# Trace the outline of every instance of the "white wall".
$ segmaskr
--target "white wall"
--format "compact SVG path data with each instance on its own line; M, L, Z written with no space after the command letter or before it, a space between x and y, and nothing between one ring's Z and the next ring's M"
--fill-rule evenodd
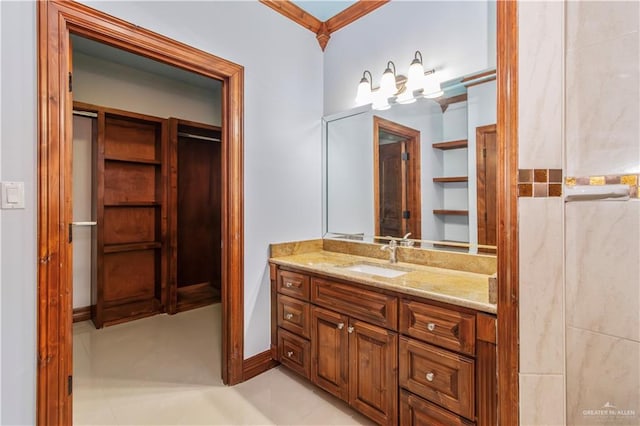
M269 242L321 237L321 171L320 118L322 114L322 54L312 33L257 2L218 2L97 2L90 5L120 18L243 65L245 69L245 188L245 358L269 348L269 280L267 262ZM36 315L36 55L35 4L30 2L0 2L2 9L2 106L0 147L2 154L2 179L24 181L27 198L25 210L0 213L2 229L1 287L2 295L2 424L33 424L35 419Z
M324 114L331 114L354 107L356 90L364 70L370 70L376 87L388 61L393 60L399 73L405 75L417 49L423 54L425 69L435 68L440 82L495 66L495 55L488 47L488 40L495 40L495 36L489 29L490 20L495 3L483 1L462 2L454 1L393 1L331 35L324 59Z
M35 424L36 317L36 137L36 10L35 3L27 2L4 2L0 3L2 9L0 62L1 74L0 86L2 91L0 123L1 181L23 181L25 185L25 210L0 210L1 241L0 300L2 318L0 326L2 391L0 405L2 409L0 424Z
M208 89L172 79L159 75L91 56L78 52L74 52L73 59L74 85L73 83L74 100L101 106L105 106L165 118L174 117L214 125L221 125L221 84Z

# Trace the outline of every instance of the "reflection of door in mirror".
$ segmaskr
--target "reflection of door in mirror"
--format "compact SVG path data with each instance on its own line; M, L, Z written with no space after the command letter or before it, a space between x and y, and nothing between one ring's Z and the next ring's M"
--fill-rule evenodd
M496 196L497 174L497 158L496 125L491 125L476 127L477 165L477 200L478 244L495 246L497 242L497 204ZM480 248L479 251L495 253L495 249L484 249Z
M420 239L421 232L420 153L420 132L416 130L376 116L374 120L374 191L375 235L401 237L409 233L413 239Z

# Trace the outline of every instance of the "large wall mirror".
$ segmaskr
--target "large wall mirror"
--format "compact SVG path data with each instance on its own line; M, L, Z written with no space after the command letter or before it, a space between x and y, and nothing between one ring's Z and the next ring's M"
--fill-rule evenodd
M436 99L421 98L411 104L396 104L386 110L373 110L370 105L323 118L325 192L324 197L324 231L326 237L372 240L389 236L401 238L410 233L409 238L423 246L495 254L496 234L496 86L494 69L480 71L442 83L443 95Z

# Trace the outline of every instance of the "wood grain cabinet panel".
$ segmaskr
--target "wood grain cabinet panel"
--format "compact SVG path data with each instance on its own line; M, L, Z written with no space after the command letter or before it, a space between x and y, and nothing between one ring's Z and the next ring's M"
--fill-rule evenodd
M344 400L348 400L348 365L349 355L348 348L349 340L347 330L349 317L329 310L313 306L312 311L312 322L311 345L312 350L311 371L311 381L328 392Z
M474 360L406 337L400 337L400 358L399 381L401 386L410 391L469 419L473 419L475 415L475 393Z
M416 301L403 300L400 305L400 329L401 333L414 337L445 348L471 355L475 354L475 330L476 324L475 315L439 307Z
M398 358L397 345L398 337L396 333L362 321L351 319L348 329L349 341L349 402L351 406L380 424L392 425L396 423L398 382L397 375Z
M155 183L160 180L160 176L156 166L147 164L132 164L128 163L107 161L104 166L104 204L109 205L117 205L123 203L151 203L156 202L160 199L159 195L161 190Z
M454 414L440 407L406 391L402 390L400 397L400 408L399 412L400 416L399 423L402 426L473 426L474 423L460 416Z
M278 304L277 308L278 314L277 321L279 326L308 339L310 336L310 307L308 303L283 295L278 295Z
M279 338L278 346L279 350L279 359L281 363L304 377L308 379L310 376L310 369L311 365L310 358L310 342L292 333L287 332L286 330L280 329L278 334Z
M353 317L393 330L397 330L398 306L398 301L397 297L363 289L349 284L340 283L319 278L312 278L312 286L311 299L313 303L341 312Z
M277 291L282 294L304 300L309 300L310 286L310 281L308 276L300 273L283 270L278 270L277 279Z
M158 209L151 207L119 207L121 208L105 209L104 214L104 242L106 245L115 244L123 244L143 242L151 242L159 239L159 226L156 225L161 221L157 216L159 213Z

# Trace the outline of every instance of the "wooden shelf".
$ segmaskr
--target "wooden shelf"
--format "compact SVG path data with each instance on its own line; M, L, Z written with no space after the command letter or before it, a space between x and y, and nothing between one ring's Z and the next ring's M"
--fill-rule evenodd
M161 165L161 161L157 160L138 158L134 158L121 156L109 155L105 155L104 159L107 161L111 161L131 163L138 164Z
M119 244L112 244L104 246L104 253L113 253L133 251L141 250L158 249L162 247L162 244L159 242L145 242L141 243Z
M468 147L468 141L469 140L466 139L462 140L457 140L445 142L435 143L432 146L437 149L446 150L466 148Z
M433 214L440 215L449 215L464 216L468 216L469 213L468 210L457 210L439 209L435 209L434 211L433 209Z
M445 183L458 182L468 182L468 177L466 176L455 176L453 177L435 177L433 178L433 182Z
M161 203L153 201L145 202L147 201L130 201L132 202L126 201L128 202L106 203L105 202L104 207L152 207L161 206Z

